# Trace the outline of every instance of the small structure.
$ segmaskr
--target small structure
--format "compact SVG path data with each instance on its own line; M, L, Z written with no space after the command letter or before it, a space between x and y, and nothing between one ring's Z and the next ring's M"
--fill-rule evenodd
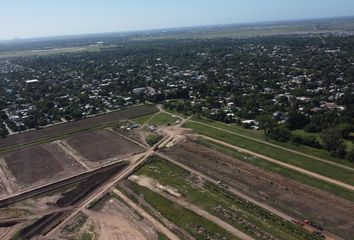
M37 79L33 79L31 80L26 80L26 84L30 84L37 83L40 81Z

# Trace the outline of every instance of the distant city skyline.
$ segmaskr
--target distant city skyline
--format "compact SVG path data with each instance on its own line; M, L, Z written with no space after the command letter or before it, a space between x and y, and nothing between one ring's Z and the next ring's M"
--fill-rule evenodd
M295 1L273 0L217 0L212 1L198 0L181 0L177 1L167 0L107 0L103 1L93 0L62 0L58 1L36 0L0 0L0 5L2 9L0 16L0 40L18 38L27 38L95 33L118 32L196 26L276 21L335 17L354 16L354 0L299 0Z

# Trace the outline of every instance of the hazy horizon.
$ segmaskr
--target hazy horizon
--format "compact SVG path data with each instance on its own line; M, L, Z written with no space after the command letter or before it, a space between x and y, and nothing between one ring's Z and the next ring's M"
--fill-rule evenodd
M160 29L200 26L219 25L285 21L354 16L354 1L346 0L335 1L331 0L301 0L294 2L286 2L278 0L270 0L266 2L261 0L235 1L220 0L206 3L201 0L183 0L176 2L157 0L146 2L140 0L120 1L107 0L103 3L96 0L82 1L84 0L50 2L42 0L35 0L31 1L17 0L2 3L0 1L4 10L0 17L0 22L4 25L0 27L0 40L8 40L16 38L33 38L89 34L119 32L140 31Z

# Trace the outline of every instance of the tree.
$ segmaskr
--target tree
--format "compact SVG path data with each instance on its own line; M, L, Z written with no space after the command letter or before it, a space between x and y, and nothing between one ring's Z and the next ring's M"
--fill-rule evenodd
M0 136L1 138L5 138L9 133L7 129L1 128L0 129Z
M341 135L342 138L348 138L353 130L353 126L351 124L347 123L341 123L337 125L333 130L337 132Z
M325 149L330 152L333 156L340 157L344 157L346 153L345 150L345 146L341 137L341 135L339 132L332 130L328 130L321 134L321 136L323 143Z
M292 130L297 129L301 129L306 125L309 123L309 119L303 114L296 111L290 111L289 114L289 116L287 124L288 128Z
M321 129L317 124L313 123L308 123L310 124L307 124L304 128L305 131L311 133L317 133L321 131Z
M354 162L354 147L352 150L347 153L346 158L348 160L352 162Z
M283 126L281 126L270 130L268 134L269 138L273 139L280 142L288 142L291 136L291 133L289 129Z
M276 127L277 125L276 121L269 115L259 115L256 119L259 123L259 127L264 130L264 133L268 141L268 139L270 131Z

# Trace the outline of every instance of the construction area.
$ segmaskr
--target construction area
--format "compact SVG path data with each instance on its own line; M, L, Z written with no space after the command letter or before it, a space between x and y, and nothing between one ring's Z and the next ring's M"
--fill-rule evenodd
M145 115L129 117L119 117L116 123L76 132L62 137L48 137L48 141L38 143L28 142L23 146L0 151L0 239L69 239L164 240L199 240L210 239L217 240L236 239L249 240L253 239L270 240L350 239L354 234L354 203L351 199L351 189L342 189L340 183L333 186L348 194L342 197L341 192L334 194L299 180L270 171L258 164L270 163L251 151L239 151L220 141L197 133L194 129L184 128L185 124L194 120L188 117L167 112L159 106L152 113L150 106ZM328 182L310 174L306 178L327 186ZM283 171L296 171L280 164L278 168Z

